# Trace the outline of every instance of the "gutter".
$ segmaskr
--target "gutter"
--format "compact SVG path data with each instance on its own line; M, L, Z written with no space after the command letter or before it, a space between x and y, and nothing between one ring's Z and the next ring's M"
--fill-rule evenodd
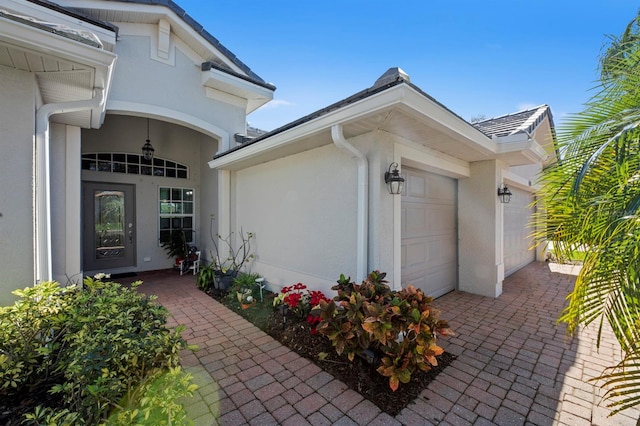
M35 155L34 174L34 211L35 215L34 226L34 247L36 252L34 270L35 282L52 281L51 219L50 190L50 139L49 130L50 124L49 120L52 115L93 109L102 107L105 102L105 89L94 88L94 98L87 100L46 104L41 106L36 113Z
M352 155L356 160L358 169L357 210L357 273L356 282L361 282L366 278L368 271L368 182L368 162L364 154L352 145L348 143L344 137L342 124L336 124L331 127L331 134L333 142L338 148Z

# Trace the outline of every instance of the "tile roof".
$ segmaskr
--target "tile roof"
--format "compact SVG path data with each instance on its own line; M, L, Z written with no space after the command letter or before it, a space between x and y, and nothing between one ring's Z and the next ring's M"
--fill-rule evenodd
M520 133L524 133L528 134L532 133L545 117L550 116L550 109L548 105L544 104L534 108L505 115L474 123L473 126L489 137L494 137L506 136Z
M267 132L254 138L245 140L242 144L214 156L215 159L219 158L258 142L301 125L339 109L401 84L405 84L409 86L426 98L434 102L452 114L464 121L466 121L456 114L434 98L429 95L411 82L409 76L400 68L394 67L386 71L372 86L344 99L273 130Z
M29 2L63 14L97 26L117 33L118 28L111 23L96 19L87 15L74 10L72 8L66 7L61 6L48 0L26 0Z
M45 21L29 16L13 13L6 10L0 9L0 17L54 34L77 41L84 44L101 49L104 47L99 38L94 34L88 31L75 29L65 25ZM46 1L31 1L47 8L95 25L101 26L106 29L117 32L115 27L110 27L106 24L83 15L78 14Z

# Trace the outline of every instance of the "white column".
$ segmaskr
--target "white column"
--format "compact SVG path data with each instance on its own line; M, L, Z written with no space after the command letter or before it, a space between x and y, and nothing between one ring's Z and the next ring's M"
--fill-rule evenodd
M81 183L81 128L72 126L66 126L66 150L65 169L66 213L65 217L66 225L66 248L65 273L73 282L77 281L81 281L82 275L82 250L81 227L82 222L81 211L82 202Z
M224 238L230 235L231 231L231 172L228 170L218 170L218 212L217 216L218 228L218 234ZM221 242L217 242L219 247Z
M502 179L500 162L493 160L470 163L471 174L469 178L459 180L458 195L459 204L458 209L459 261L459 290L490 297L498 297L502 292L502 282L504 278L503 249L503 208L497 196L497 189Z

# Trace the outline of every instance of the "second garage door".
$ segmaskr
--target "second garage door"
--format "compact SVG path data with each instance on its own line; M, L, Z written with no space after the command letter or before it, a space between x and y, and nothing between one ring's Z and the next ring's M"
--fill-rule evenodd
M507 276L535 260L535 250L531 250L532 243L530 223L535 208L530 205L534 200L533 195L527 191L511 188L512 196L510 203L504 205L504 262L505 276Z
M402 262L402 283L404 288L410 283L432 297L437 297L456 289L457 282L457 180L448 177L405 167L402 170L406 177L405 193L402 197L402 234L401 238Z

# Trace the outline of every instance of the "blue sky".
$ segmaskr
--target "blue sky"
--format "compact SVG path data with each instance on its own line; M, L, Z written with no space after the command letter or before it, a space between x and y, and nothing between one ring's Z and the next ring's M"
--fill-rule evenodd
M570 113L578 112L591 95L597 76L597 61L607 34L619 35L637 12L640 5L628 0L574 1L556 0L519 1L417 0L396 1L360 0L289 1L225 0L174 0L224 45L265 80L277 86L273 102L248 116L250 125L267 130L271 130L369 87L390 67L401 67L410 77L412 82L466 120L479 115L494 117L545 103L550 105L557 126Z

